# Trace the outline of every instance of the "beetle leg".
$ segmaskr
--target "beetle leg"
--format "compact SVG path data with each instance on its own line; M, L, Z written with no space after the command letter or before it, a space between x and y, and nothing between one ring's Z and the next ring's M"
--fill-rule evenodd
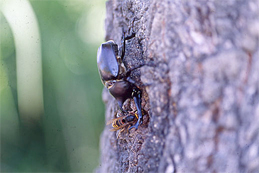
M131 35L129 35L125 37L125 32L123 27L122 30L123 33L122 36L122 41L121 46L122 44L121 51L121 56L120 56L122 60L124 58L125 52L125 44L126 40L128 40L134 37L135 37L135 32L132 32Z
M136 36L134 35L137 33L133 32L132 33L124 38L124 43L127 39L128 40L132 38Z
M126 80L127 81L132 84L136 87L139 88L135 81L130 77L127 77ZM134 91L133 90L133 92L134 92ZM132 95L133 95L133 94L132 93Z
M125 77L123 78L130 76L130 74L131 72L144 66L153 67L155 67L155 64L153 62L150 62L146 63L140 64L132 68L126 70L125 74L122 75L122 77Z
M129 129L129 130L133 128L135 128L137 130L139 125L142 124L143 120L143 118L141 108L141 91L139 89L135 88L133 90L133 98L136 105L138 116L138 120L135 125L131 126Z
M142 67L146 65L147 64L141 64L139 65L138 65L132 68L128 69L124 75L124 77L128 77L132 71Z
M132 79L130 78L132 77L127 77L126 80L131 83L133 84L138 88L148 87L152 85L153 84L138 84Z

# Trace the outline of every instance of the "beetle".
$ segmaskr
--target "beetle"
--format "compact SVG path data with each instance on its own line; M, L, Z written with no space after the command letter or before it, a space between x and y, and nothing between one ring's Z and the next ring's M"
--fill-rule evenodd
M123 113L125 113L122 107L123 103L129 98L133 98L137 109L138 117L138 121L132 126L128 129L134 128L137 130L139 125L142 124L143 118L141 110L141 97L142 99L141 90L137 86L135 81L130 78L130 74L132 70L139 68L140 67L136 67L128 70L124 65L123 60L125 53L125 41L135 37L135 33L133 31L131 35L125 37L125 32L123 31L122 41L122 45L120 49L118 49L118 45L112 40L110 40L104 43L98 48L97 55L97 64L100 76L103 84L108 89L110 93L117 101L120 108Z

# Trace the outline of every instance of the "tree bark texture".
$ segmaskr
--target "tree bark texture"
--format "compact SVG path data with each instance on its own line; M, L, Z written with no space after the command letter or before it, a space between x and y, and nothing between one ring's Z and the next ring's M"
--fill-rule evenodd
M128 69L144 63L148 64L130 73L132 77L141 87L143 92L142 101L142 106L148 113L144 118L143 124L136 130L125 131L121 133L108 131L110 127L105 127L101 137L101 162L97 172L151 172L158 173L187 172L207 172L250 173L259 171L259 48L259 0L228 0L224 1L218 0L203 0L199 1L179 0L111 0L106 3L107 8L105 24L106 34L106 40L112 39L120 45L122 33L122 26L126 30L132 30L136 32L136 36L126 42L125 64ZM106 105L106 121L115 118L119 110L116 102L105 88L103 94L103 99ZM124 104L124 110L136 110L133 100L129 98ZM154 65L147 65L152 61Z

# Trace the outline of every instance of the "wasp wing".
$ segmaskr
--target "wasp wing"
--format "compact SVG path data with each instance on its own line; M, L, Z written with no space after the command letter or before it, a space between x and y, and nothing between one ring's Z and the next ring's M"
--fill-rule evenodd
M127 116L123 116L109 120L106 124L107 125L109 125L116 121L118 121L126 117Z

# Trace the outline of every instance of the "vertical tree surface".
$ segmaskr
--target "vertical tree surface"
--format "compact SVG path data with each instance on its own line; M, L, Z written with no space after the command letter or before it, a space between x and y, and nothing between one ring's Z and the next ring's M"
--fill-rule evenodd
M124 61L127 68L132 68L140 64L151 62L155 65L147 65L135 70L131 74L132 78L140 85L143 92L142 106L149 114L144 116L144 121L138 130L132 129L128 134L126 130L121 133L109 131L109 127L105 128L101 138L101 162L97 172L164 172L168 173L175 172L258 172L259 168L259 48L259 0L224 1L212 0L208 1L170 0L111 0L107 2L106 29L106 40L112 39L121 45L122 27L126 30L132 30L136 32L136 37L126 42L126 51ZM103 99L106 105L106 121L115 118L117 113L121 113L116 102L105 88L103 95ZM129 98L124 104L124 110L136 110L133 100Z

